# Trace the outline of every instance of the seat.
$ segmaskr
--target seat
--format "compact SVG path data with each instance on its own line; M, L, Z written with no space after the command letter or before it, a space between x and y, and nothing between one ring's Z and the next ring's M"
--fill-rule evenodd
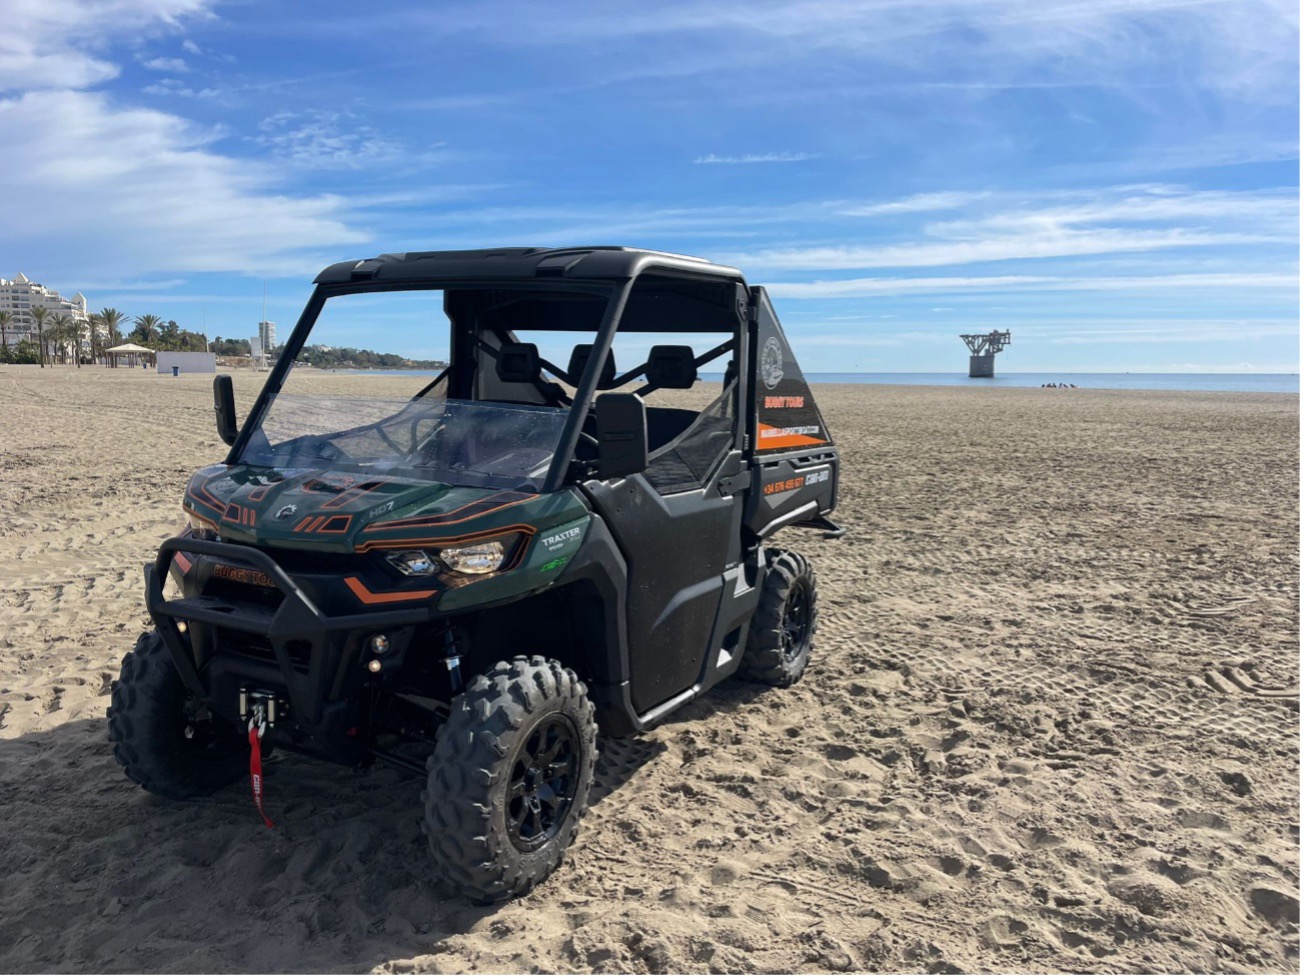
M536 380L540 373L540 360L537 346L532 343L504 343L498 351L496 369L499 380L510 383L528 383Z
M692 387L698 376L694 353L691 346L683 345L655 345L650 348L645 373L649 386L661 389L687 389Z
M578 386L582 375L587 365L593 349L592 344L577 344L573 350L567 368L568 378L573 386ZM598 389L609 389L616 375L616 367L614 354L609 351L600 373L598 384Z

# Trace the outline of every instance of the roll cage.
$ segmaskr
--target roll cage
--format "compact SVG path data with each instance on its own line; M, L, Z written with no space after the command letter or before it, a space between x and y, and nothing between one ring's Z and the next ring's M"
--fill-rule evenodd
M695 258L619 248L507 249L478 252L437 252L396 255L334 265L324 271L227 456L227 464L236 464L304 347L327 300L338 296L393 291L443 290L445 310L452 324L450 366L415 396L422 397L444 382L451 398L492 401L508 398L483 394L497 382L525 392L527 402L569 409L556 453L539 489L542 494L559 490L573 474L573 464L596 395L645 378L635 392L643 396L660 388L690 386L699 369L730 352L733 357L725 378L740 408L734 423L744 422L750 397L749 377L736 365L748 363L747 336L748 291L739 271ZM616 375L610 355L617 333L732 333L729 339L698 355L683 356L682 348L654 347L645 362ZM532 344L517 342L516 330L592 331L593 340L586 351L578 347L565 368L539 355ZM569 391L543 375L544 370L571 387Z

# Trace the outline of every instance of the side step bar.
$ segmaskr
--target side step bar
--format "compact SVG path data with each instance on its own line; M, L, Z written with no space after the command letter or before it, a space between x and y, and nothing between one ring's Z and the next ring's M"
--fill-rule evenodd
M812 519L804 520L793 525L798 528L803 528L821 530L825 539L838 539L846 534L847 529L836 523L826 516L819 516Z

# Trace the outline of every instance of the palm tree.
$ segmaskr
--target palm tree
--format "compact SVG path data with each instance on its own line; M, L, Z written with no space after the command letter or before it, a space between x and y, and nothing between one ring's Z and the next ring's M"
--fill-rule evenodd
M64 343L68 343L68 327L72 325L73 321L61 312L55 316L50 316L50 329L45 337L50 340L50 363L54 364L56 360L64 360L66 356Z
M49 310L43 306L32 306L30 314L36 323L38 332L38 347L39 359L41 368L45 368L45 343L44 322L48 314Z
M74 316L71 321L70 328L75 363L77 368L80 369L81 363L81 345L84 328L83 320Z
M131 338L142 345L147 345L156 341L160 337L162 321L158 315L147 314L136 317L132 320L137 327Z
M99 331L103 324L103 321L99 313L92 313L88 316L87 323L87 327L89 332L91 359L93 364L98 362L99 350L99 340L98 342Z
M79 362L81 327L80 321L72 315L62 313L53 319L57 330L52 340L59 353L61 361L66 364L69 354L73 356L75 362Z
M12 318L12 314L6 310L0 310L0 345L6 354L8 350L7 335L7 326Z
M126 319L125 314L114 308L104 308L97 315L106 332L107 348L118 344L120 338L119 327Z

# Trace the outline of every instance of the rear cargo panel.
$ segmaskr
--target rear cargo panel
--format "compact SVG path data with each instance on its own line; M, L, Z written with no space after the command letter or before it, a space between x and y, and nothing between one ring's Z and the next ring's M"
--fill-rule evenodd
M753 442L757 454L761 455L833 444L831 436L764 289L758 287L751 289L756 326L756 336L751 348L756 427Z
M765 537L781 527L830 513L836 507L839 460L836 449L827 448L819 451L791 452L779 457L758 459L754 468L752 489L744 517L745 526L758 536Z
M756 332L751 347L755 428L753 434L753 485L745 516L746 526L763 537L784 526L830 513L836 507L839 466L839 453L763 287L752 288L753 314Z

